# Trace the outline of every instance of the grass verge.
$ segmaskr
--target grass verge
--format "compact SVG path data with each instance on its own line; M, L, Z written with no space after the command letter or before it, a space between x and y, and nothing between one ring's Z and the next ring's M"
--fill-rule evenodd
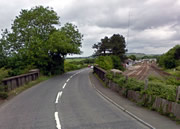
M20 93L27 89L28 89L34 86L39 83L49 79L50 78L52 77L46 76L40 76L38 79L30 82L15 89L9 92L8 91L8 95L11 99L11 97L15 96Z

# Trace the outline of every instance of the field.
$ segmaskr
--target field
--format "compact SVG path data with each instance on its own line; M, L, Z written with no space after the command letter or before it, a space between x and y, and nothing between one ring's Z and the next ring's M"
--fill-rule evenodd
M65 61L68 62L74 62L74 61L78 62L86 59L87 58L66 58Z

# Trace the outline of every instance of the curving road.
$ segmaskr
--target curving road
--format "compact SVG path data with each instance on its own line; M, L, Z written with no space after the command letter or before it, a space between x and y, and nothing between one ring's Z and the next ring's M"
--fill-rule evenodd
M123 112L99 95L91 85L89 78L89 69L84 69L78 71L70 72L53 78L27 90L12 99L4 104L0 108L0 129L57 129L55 128L62 129L141 129L148 128L143 125Z

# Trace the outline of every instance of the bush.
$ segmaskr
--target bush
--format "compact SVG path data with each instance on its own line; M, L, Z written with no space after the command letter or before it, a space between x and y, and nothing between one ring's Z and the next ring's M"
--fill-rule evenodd
M126 78L122 75L120 74L113 76L113 73L109 72L108 72L106 76L107 76L108 79L113 80L113 82L117 83L117 85L118 83L120 87L124 87L128 89L129 90L131 90L140 91L144 89L144 83L135 79L131 78L130 77L127 81Z
M144 92L147 93L149 95L153 95L166 99L170 101L175 101L176 95L176 89L177 87L173 85L168 85L158 82L149 82L148 85L148 89Z
M98 64L98 66L106 70L109 70L113 68L113 62L110 56L99 56L95 61L96 64Z
M140 91L143 94L152 95L160 97L166 99L170 101L175 101L176 97L176 89L178 85L179 87L179 81L174 78L168 78L164 80L163 79L152 76L149 77L149 81L147 90L144 90L144 82L136 80L137 79L129 78L127 81L126 78L122 75L115 75L114 77L113 73L109 72L106 75L107 78L118 84L119 84L120 87L123 87L127 89L128 90Z
M0 92L0 98L4 99L8 98L8 93L6 92Z
M67 62L66 60L64 63L64 68L65 72L69 71L76 70L86 67L87 67L87 65L82 63L80 62L82 61L77 62L79 61L71 62Z
M113 62L113 68L121 70L124 70L124 68L121 61L120 57L116 56L111 56L111 58Z
M0 85L1 83L1 82L4 78L8 76L8 74L9 70L7 70L4 68L0 68Z

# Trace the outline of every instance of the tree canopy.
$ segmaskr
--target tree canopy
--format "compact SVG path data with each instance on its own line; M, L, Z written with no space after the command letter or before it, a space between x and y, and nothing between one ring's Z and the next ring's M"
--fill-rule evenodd
M81 54L80 48L82 43L82 35L76 26L70 23L66 23L63 27L60 27L60 18L57 14L52 8L40 6L36 6L28 10L23 9L18 16L16 16L11 28L11 32L6 29L2 32L2 37L0 40L0 55L3 55L0 59L0 63L5 65L0 67L5 67L13 69L15 71L19 71L26 68L28 66L34 68L40 68L43 73L48 74L56 74L60 73L64 71L64 57L68 54ZM22 72L16 72L12 74L19 74ZM2 62L6 62L6 66L4 63Z
M97 50L95 50L95 54L96 56L105 55L115 55L120 57L122 61L123 60L125 59L125 52L128 51L124 48L126 48L125 39L122 35L118 34L114 34L109 38L106 36L102 39L101 40L99 43L95 44L94 44L92 48Z
M170 68L174 68L180 66L180 45L177 45L171 49L166 53L159 57L158 62L160 66L168 69Z

